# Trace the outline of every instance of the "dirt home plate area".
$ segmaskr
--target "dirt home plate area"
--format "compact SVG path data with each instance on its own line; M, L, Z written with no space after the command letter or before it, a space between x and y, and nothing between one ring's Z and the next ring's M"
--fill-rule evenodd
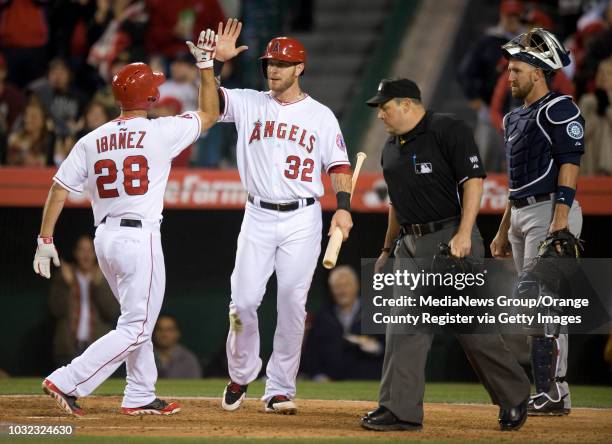
M383 439L402 439L470 441L545 442L576 443L580 442L609 443L612 438L612 409L575 408L568 417L530 418L519 432L499 432L497 426L497 406L457 404L425 404L425 428L419 432L394 432L380 433L363 430L359 425L359 419L363 413L375 407L375 403L358 401L298 400L299 412L294 417L263 413L262 402L249 398L238 412L225 412L221 410L218 399L204 398L177 398L183 407L180 413L171 417L150 416L130 417L118 414L121 398L114 396L101 396L84 399L81 404L87 415L80 420L62 415L52 399L42 396L1 396L0 403L2 422L21 424L72 425L76 428L76 435L113 436L187 437L252 438L357 438L370 440Z

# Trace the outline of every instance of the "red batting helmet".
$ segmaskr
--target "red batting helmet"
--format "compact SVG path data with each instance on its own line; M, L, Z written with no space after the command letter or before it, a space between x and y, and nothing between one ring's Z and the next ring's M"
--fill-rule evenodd
M140 109L148 109L155 102L159 99L159 95L158 86L165 82L165 77L163 73L153 72L147 64L141 63L133 63L125 66L113 77L112 84L112 89L115 100L120 106L122 110L126 111Z
M267 78L267 61L271 59L296 63L306 63L306 51L303 45L296 39L288 37L278 37L271 40L267 46L264 55L260 58L262 65L262 69L264 77ZM301 76L304 72L302 70Z

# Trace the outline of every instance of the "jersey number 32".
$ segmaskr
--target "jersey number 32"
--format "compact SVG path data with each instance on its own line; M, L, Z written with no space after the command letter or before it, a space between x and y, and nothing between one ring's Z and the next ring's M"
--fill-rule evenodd
M131 195L144 195L148 190L149 181L148 178L148 160L143 156L138 155L134 156L129 156L124 159L122 169L124 177L123 184L126 194ZM120 196L117 188L105 188L105 185L113 184L117 179L117 167L115 161L111 159L104 159L97 161L94 165L94 171L96 175L103 174L105 168L108 174L99 176L96 181L98 192L100 198L112 198ZM134 170L134 165L138 165L138 169Z

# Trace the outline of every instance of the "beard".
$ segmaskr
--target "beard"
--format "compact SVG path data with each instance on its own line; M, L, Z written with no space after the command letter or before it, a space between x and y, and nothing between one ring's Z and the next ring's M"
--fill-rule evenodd
M529 95L529 94L532 90L534 85L533 82L529 81L529 82L522 86L517 85L513 87L511 85L511 93L513 97L514 98L519 99L523 99Z
M274 87L269 79L268 81L268 85L270 90L275 91L273 92L281 94L283 93L292 86L295 80L294 78L291 78L283 80L278 80L274 83Z
M275 81L273 86L268 74L268 88L276 93L281 94L291 87L296 80L296 78L292 75L288 78Z

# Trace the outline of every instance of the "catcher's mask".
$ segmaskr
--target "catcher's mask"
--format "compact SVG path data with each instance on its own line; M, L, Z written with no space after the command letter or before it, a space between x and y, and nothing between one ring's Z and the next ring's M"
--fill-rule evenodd
M547 73L553 72L570 64L569 52L552 33L542 28L534 28L529 31L519 35L504 45L502 47L503 54L508 59L512 58L524 62L541 69Z

